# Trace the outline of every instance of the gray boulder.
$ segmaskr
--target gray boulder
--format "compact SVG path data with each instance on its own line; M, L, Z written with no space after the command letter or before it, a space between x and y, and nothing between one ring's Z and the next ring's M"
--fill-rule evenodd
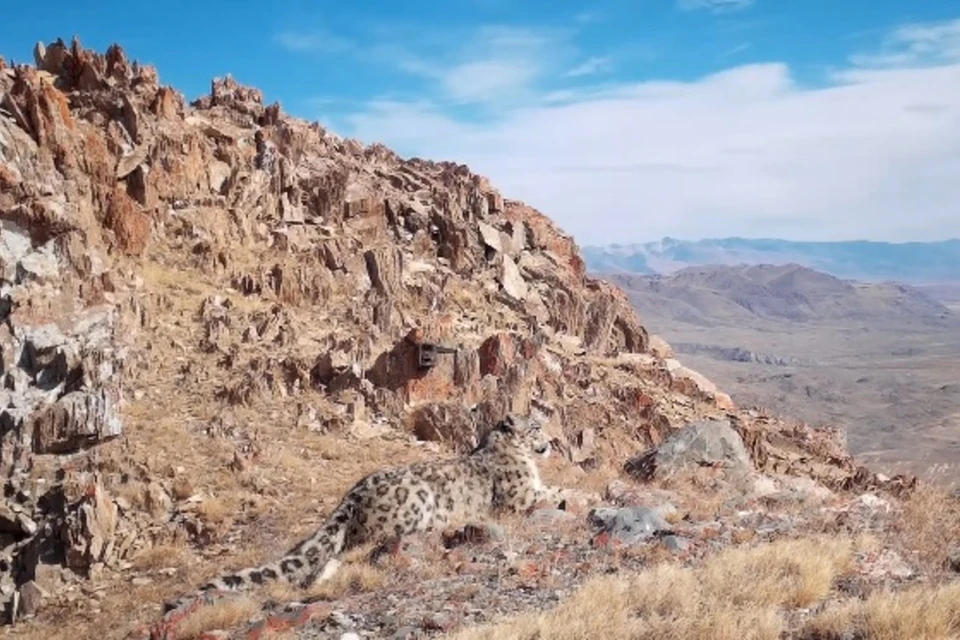
M589 515L592 524L608 534L610 538L626 545L630 545L645 542L659 533L671 532L672 528L665 516L676 510L672 505L668 504L658 507L637 506L622 508L598 508L591 511Z
M740 436L732 427L728 420L704 420L689 424L675 432L659 446L629 460L624 469L635 478L646 481L664 478L679 472L702 466L721 467L737 474L747 473L752 470L752 463Z

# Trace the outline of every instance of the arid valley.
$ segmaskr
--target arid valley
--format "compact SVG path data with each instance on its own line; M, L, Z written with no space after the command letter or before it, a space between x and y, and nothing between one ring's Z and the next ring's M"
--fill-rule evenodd
M846 427L850 450L879 470L891 473L907 471L948 484L960 481L960 286L900 287L888 284L851 284L820 272L795 266L690 267L682 273L665 276L604 275L625 289L649 329L668 341L683 361L727 390L738 405L755 405L814 424L836 424Z

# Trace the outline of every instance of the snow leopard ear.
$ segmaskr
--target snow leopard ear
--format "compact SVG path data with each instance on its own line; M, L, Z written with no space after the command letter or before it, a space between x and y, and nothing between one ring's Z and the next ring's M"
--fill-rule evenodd
M496 429L501 432L507 434L511 434L515 432L515 421L512 415L507 414L497 425Z

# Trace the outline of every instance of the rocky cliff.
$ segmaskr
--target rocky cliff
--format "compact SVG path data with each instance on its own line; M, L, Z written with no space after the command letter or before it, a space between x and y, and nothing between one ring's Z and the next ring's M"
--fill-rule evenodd
M102 54L60 41L35 47L36 65L6 66L0 58L0 273L2 277L2 397L0 463L5 485L0 514L0 593L10 618L95 615L132 591L137 599L123 612L125 625L148 618L161 596L187 588L222 565L275 553L306 533L360 474L389 463L470 449L479 428L511 409L544 419L564 458L553 471L582 481L628 473L623 465L692 420L726 417L744 440L758 470L812 477L838 489L877 479L853 463L836 433L817 432L734 407L727 396L674 359L667 346L649 335L619 289L588 276L576 245L543 214L504 197L482 177L455 163L401 158L382 145L363 145L291 116L230 78L213 80L210 94L192 103L115 45Z

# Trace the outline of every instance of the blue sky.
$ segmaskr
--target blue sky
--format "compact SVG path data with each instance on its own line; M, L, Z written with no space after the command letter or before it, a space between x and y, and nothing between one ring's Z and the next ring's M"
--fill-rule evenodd
M210 78L230 72L242 83L255 85L293 114L320 121L342 135L383 142L404 154L462 161L491 178L506 196L526 200L555 219L583 243L737 235L816 239L920 240L960 236L960 8L956 0L614 0L597 3L489 0L433 2L234 2L98 3L96 12L76 1L50 0L5 8L0 26L0 55L29 62L34 41L78 35L85 46L101 50L118 41L133 58L156 65L162 78L192 99L208 91Z

